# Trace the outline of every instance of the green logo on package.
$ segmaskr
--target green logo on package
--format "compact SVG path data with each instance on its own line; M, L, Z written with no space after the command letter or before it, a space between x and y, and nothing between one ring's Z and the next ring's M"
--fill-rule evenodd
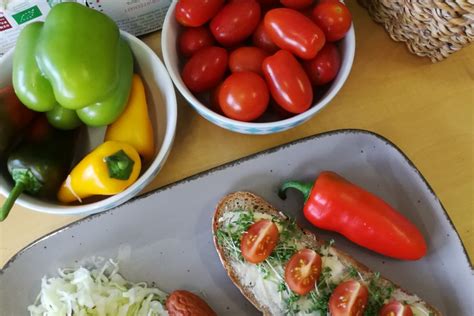
M13 15L12 16L19 25L23 24L36 18L42 15L42 14L39 8L36 5L32 7L22 11Z

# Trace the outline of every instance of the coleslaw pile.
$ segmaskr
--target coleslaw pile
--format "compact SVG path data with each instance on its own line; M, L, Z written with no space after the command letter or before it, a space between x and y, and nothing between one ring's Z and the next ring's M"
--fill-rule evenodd
M164 307L167 294L157 288L148 287L146 283L133 283L124 279L119 273L119 265L110 258L101 268L95 266L89 269L82 267L75 269L58 269L59 276L50 278L43 277L40 292L34 304L28 307L31 316L107 316L154 316L169 315Z

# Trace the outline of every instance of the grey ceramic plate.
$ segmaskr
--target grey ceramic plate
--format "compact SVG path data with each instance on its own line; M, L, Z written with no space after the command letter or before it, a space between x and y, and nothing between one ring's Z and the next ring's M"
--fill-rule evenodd
M337 245L373 269L380 272L406 289L419 295L449 316L474 315L474 273L459 237L438 199L422 176L402 152L386 139L366 131L344 130L314 136L243 159L192 177L135 199L113 210L78 221L33 243L10 260L0 275L0 315L26 315L26 306L33 302L39 290L41 276L54 274L58 268L73 265L79 260L93 256L116 257L120 249L130 249L131 257L122 263L122 274L130 280L155 282L166 291L182 288L201 293L215 310L222 315L259 315L256 311L242 296L230 281L220 263L212 242L211 219L217 201L227 193L240 190L249 190L262 196L289 215L298 215L302 205L302 198L291 192L288 200L280 201L276 194L278 186L286 178L311 180L322 170L333 170L379 195L402 212L420 228L428 240L429 254L418 262L405 262L388 259L365 250L348 242L337 235L315 231L327 238L334 238ZM307 224L299 215L300 224Z

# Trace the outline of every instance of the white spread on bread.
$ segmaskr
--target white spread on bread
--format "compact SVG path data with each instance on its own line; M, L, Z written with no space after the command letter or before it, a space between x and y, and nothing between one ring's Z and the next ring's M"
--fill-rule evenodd
M370 291L379 291L383 298L384 303L394 299L409 304L415 316L425 316L434 315L426 308L420 298L415 295L408 294L383 281L379 280L378 274L359 272L347 262L341 259L338 253L330 244L319 247L303 240L301 229L294 229L296 225L290 222L265 213L242 211L237 210L223 213L218 220L219 228L217 239L220 244L228 254L231 259L229 263L237 276L242 286L252 291L256 299L267 307L272 315L327 315L327 307L321 309L321 302L327 302L328 297L336 285L345 280L352 278L356 278L366 283ZM297 250L305 248L310 248L318 252L322 257L322 269L323 273L315 289L305 296L299 296L293 293L286 285L284 278L284 267L286 263L279 255L275 254L279 246L284 250L288 248L291 256L291 249ZM259 265L246 262L241 256L238 236L252 223L262 219L271 220L276 223L280 233L280 241L272 255ZM286 259L287 254L283 252L282 256ZM375 312L364 315L371 315Z

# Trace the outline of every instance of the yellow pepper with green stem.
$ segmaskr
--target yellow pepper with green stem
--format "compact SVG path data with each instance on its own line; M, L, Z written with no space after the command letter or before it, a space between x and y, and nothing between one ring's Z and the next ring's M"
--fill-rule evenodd
M124 111L121 115L115 122L108 126L105 137L105 141L118 141L126 143L134 147L140 155L143 157L144 161L149 161L153 158L155 151L153 127L149 117L144 84L143 83L139 75L134 74L132 81L132 86L128 102Z
M123 191L135 182L139 176L141 169L141 162L140 157L136 150L130 145L125 143L112 141L107 141L96 148L75 166L64 182L59 190L57 197L60 202L69 203L77 201L82 202L83 199L96 195L114 195Z

